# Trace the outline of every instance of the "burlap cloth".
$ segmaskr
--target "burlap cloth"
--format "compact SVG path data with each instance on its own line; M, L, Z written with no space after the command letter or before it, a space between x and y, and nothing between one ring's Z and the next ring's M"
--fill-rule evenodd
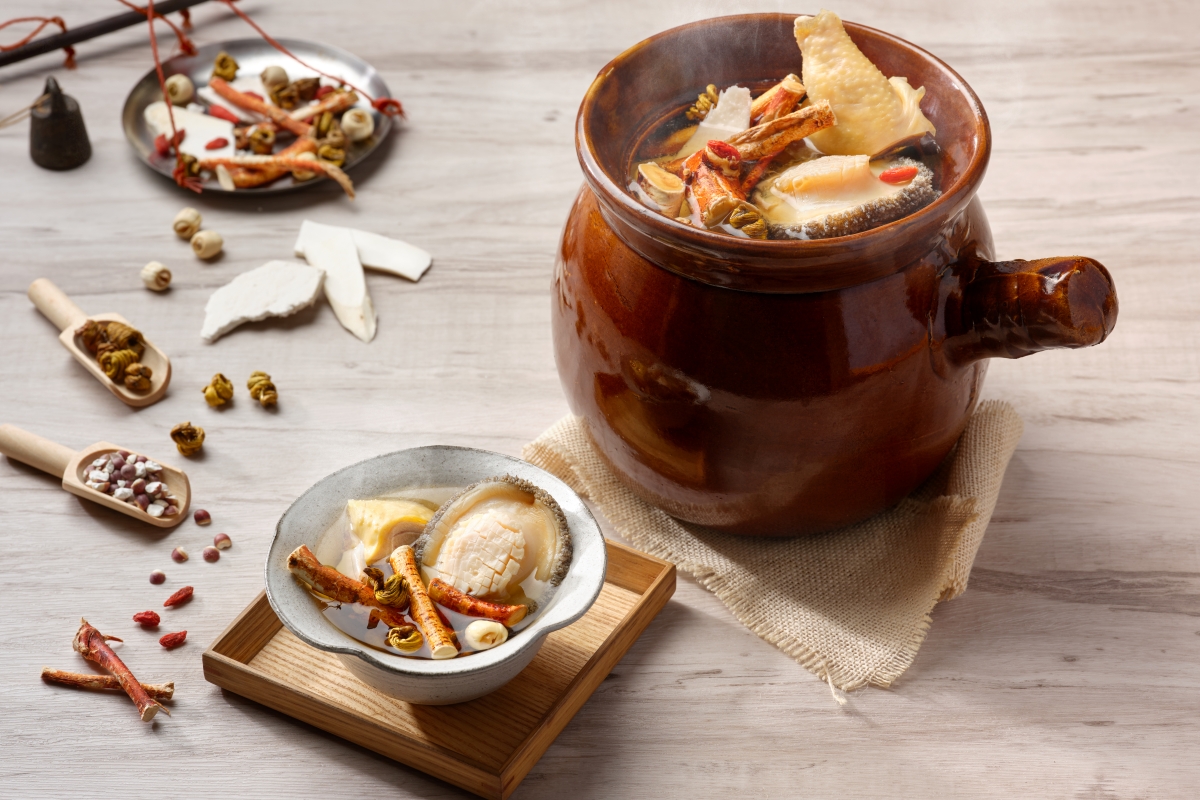
M853 526L820 535L790 539L749 538L720 533L677 520L636 497L621 484L596 453L580 419L566 416L524 449L522 457L561 478L595 506L624 538L647 552L670 561L717 595L741 622L829 684L840 703L841 692L868 685L887 687L911 665L931 623L931 611L938 601L952 599L965 591L972 564L995 506L1005 470L1024 428L1021 419L1009 404L990 400L978 406L955 450L928 482L892 509Z

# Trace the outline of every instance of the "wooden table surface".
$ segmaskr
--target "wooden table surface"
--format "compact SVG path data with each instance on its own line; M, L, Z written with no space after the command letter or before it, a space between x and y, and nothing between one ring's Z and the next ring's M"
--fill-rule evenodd
M272 33L336 44L375 64L410 115L376 160L353 172L360 196L350 203L332 186L278 199L190 196L136 162L118 121L123 97L151 63L143 27L80 45L77 71L62 70L60 53L0 70L0 116L33 100L50 73L82 104L95 153L73 173L44 172L27 159L27 125L0 130L0 332L9 344L0 365L0 418L77 448L102 438L178 461L166 432L185 419L208 429L205 456L187 462L197 507L210 509L215 525L161 532L74 498L49 476L0 458L0 797L319 796L460 797L461 791L206 684L199 654L261 588L263 561L276 519L298 493L335 468L385 451L439 442L514 453L566 412L549 338L550 279L558 233L581 179L571 136L576 107L595 72L622 49L657 31L708 15L787 8L771 2L467 2L438 4L243 0L241 5ZM1197 243L1200 103L1199 9L1172 1L844 2L836 12L907 38L946 59L976 89L990 113L995 145L982 195L1002 258L1085 253L1108 265L1118 284L1122 311L1114 336L1099 348L993 363L983 395L1012 402L1028 423L964 597L936 608L932 630L912 669L890 691L862 690L839 708L823 683L739 625L715 598L689 580L525 780L515 797L966 797L1129 798L1194 797L1200 773L1200 247ZM287 258L303 218L396 235L433 252L436 264L420 283L367 274L379 319L379 338L366 345L344 332L325 303L287 320L250 324L210 346L198 338L205 300L216 287L270 259ZM24 294L32 279L49 276L90 312L120 311L170 354L176 371L166 400L140 412L123 406L74 363ZM175 680L174 717L143 726L125 700L48 687L37 678L41 666L82 667L70 644L80 616L127 640L120 652L145 680ZM176 615L190 634L185 647L168 653L129 619L185 582L197 586L196 601ZM190 203L226 238L225 256L204 265L169 230L177 209ZM0 18L58 12L73 26L120 9L112 2L1 0ZM194 10L198 43L254 34L215 3ZM240 387L256 368L273 374L281 399L275 414L252 405ZM199 389L219 370L240 386L233 408L208 410ZM176 279L163 296L142 289L137 272L150 259L168 263ZM218 530L235 542L216 565L197 557ZM168 558L177 544L194 553L182 566ZM148 573L166 570L167 587L150 586Z

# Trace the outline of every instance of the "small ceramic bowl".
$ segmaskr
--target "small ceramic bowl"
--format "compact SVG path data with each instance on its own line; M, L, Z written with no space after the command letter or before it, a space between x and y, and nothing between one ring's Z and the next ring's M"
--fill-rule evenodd
M593 516L578 495L559 479L526 462L500 454L462 447L432 446L385 454L339 470L316 483L296 500L279 521L266 563L266 589L270 604L284 625L306 644L335 654L358 679L386 694L416 704L440 705L469 701L492 692L516 676L537 654L548 634L581 618L599 595L606 573L606 550L603 536ZM573 545L573 558L565 579L530 624L497 648L463 657L438 661L393 655L369 647L344 634L323 616L307 590L290 574L285 563L289 554L303 543L313 548L341 515L348 500L374 497L405 490L463 487L475 481L504 474L524 478L545 490L558 502L566 516Z

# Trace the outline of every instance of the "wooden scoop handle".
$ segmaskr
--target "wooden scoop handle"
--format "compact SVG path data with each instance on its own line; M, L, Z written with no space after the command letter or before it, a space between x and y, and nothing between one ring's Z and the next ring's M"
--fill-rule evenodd
M30 465L49 474L62 478L71 460L75 457L76 453L69 448L9 424L2 424L0 428L0 452L11 458Z
M85 313L49 279L39 278L32 283L28 290L28 296L41 313L49 319L61 330L79 326L87 318Z

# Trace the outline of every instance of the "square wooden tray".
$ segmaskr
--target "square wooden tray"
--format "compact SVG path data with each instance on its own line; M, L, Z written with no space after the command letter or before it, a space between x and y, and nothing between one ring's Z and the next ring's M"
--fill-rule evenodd
M334 655L306 645L284 628L262 592L230 625L203 655L204 677L216 685L487 798L506 799L674 593L676 582L674 565L609 540L607 576L599 598L585 616L567 628L552 633L530 665L506 686L476 701L448 706L416 706L384 695L355 679Z

